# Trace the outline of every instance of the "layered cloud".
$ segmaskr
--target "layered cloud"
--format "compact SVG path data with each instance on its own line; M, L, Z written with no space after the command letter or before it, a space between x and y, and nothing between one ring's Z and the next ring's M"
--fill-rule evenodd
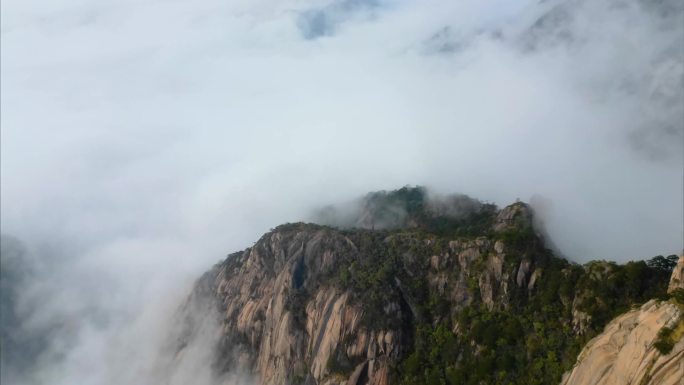
M518 199L544 202L544 221L557 247L574 261L602 258L622 261L682 251L682 165L684 161L683 10L678 1L603 0L599 1L362 1L162 1L6 0L2 4L1 169L2 231L20 238L49 265L59 267L44 284L54 306L35 318L38 323L54 314L81 314L69 302L105 314L74 332L78 342L61 363L61 384L74 383L81 367L92 368L91 384L113 384L112 368L106 365L110 340L121 333L134 342L165 313L149 303L174 308L193 279L226 253L249 246L261 233L281 223L303 219L312 208L350 200L370 191L420 183L442 194L456 192L504 205ZM131 352L115 350L117 363Z

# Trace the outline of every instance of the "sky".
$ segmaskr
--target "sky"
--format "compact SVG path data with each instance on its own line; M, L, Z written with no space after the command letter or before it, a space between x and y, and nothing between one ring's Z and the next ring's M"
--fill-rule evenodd
M553 241L563 255L577 263L595 259L623 261L683 252L684 178L684 7L676 1L598 0L533 1L283 0L217 1L133 0L4 0L1 13L0 190L2 232L19 238L50 274L34 296L54 295L54 305L34 317L38 325L56 312L65 317L96 305L108 317L136 314L135 327L123 332L116 321L75 332L89 343L76 344L60 367L63 384L73 383L73 368L91 366L92 384L108 384L105 347L114 335L133 341L156 320L152 312L170 311L199 275L230 252L250 246L260 235L281 223L305 219L313 209L331 203L344 202L372 191L422 184L439 193L463 193L504 207L517 199L542 203L539 212Z

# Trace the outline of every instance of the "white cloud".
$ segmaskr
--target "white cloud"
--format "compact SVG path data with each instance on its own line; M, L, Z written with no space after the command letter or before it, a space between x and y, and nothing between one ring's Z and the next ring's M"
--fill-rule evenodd
M345 201L371 190L396 188L406 184L425 184L441 192L460 192L503 205L538 193L553 202L546 221L554 241L569 257L581 261L593 258L625 260L682 251L682 198L683 121L681 25L672 21L683 14L676 2L665 17L637 1L509 2L386 1L348 8L335 1L99 1L64 0L48 2L8 0L2 4L2 229L32 243L47 245L51 257L62 256L76 272L67 274L65 296L79 291L83 276L102 276L103 289L118 293L120 303L99 303L99 293L84 298L84 304L96 303L109 315L146 309L150 303L167 299L165 289L173 279L191 280L227 252L241 249L281 222L299 220L314 206ZM334 27L310 40L301 33L301 16L320 11L335 13ZM121 329L115 321L104 329L91 330L67 370L85 365L76 356L96 349ZM141 333L155 308L149 308L127 333ZM558 19L548 18L529 34L531 24L561 3ZM107 370L95 367L92 383L112 383Z

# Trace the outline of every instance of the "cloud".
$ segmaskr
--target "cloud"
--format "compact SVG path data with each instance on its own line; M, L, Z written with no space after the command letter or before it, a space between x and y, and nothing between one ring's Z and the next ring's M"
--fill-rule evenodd
M381 6L380 2L376 0L344 0L333 2L319 8L308 9L300 13L297 20L297 24L300 31L305 39L315 39L321 37L333 35L341 24L355 17L359 17L363 15L367 17L375 10Z
M142 337L150 330L159 331L197 276L228 252L245 248L271 227L304 218L312 208L352 200L368 192L420 183L441 194L460 193L502 205L537 195L543 197L546 227L556 246L574 261L602 258L622 261L682 251L683 71L681 4L673 0L654 2L630 0L520 2L440 1L217 1L61 1L9 0L2 3L2 138L0 151L2 230L22 239L51 272L29 294L40 304L31 324L40 330L48 320L88 315L53 348L59 358L43 366L46 377L58 372L59 383L112 383L127 365L148 365L161 335Z

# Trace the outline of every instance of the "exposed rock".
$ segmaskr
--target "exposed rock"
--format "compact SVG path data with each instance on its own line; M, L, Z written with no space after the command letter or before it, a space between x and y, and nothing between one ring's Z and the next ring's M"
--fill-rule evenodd
M668 288L668 294L678 289L684 289L684 255L681 255L676 266L673 271Z
M458 259L460 267L464 272L468 273L470 272L470 268L474 261L481 259L481 251L479 246L473 243L467 243L461 246L461 251L458 255Z
M397 324L393 327L370 327L362 322L366 312L360 304L352 300L352 292L328 283L329 278L349 271L345 266L358 262L360 250L354 242L340 231L315 225L294 224L281 227L263 236L252 248L232 255L203 278L202 290L196 288L195 297L204 296L214 297L218 304L223 344L219 369L229 371L240 365L249 368L258 376L260 385L288 384L294 377L308 384L365 384L388 385L391 369L409 347L406 333L413 326ZM505 241L482 237L452 239L442 253L433 254L421 262L409 251L402 256L406 275L401 279L410 280L419 272L415 267L419 265L431 290L449 303L446 314L454 319L461 308L479 300L489 309L505 309L510 301L510 289L515 283L517 262L506 265ZM423 316L418 304L413 300L407 286L396 276L388 298L398 298L383 304L381 310L387 319L420 321ZM516 204L503 210L498 219L500 226L511 228L529 222L527 205ZM525 287L534 266L534 258L526 258L516 275L525 281L518 286ZM411 240L409 233L408 244L430 248L435 246L431 239ZM384 243L393 242L393 236L401 238L399 233L385 238Z
M485 268L479 275L478 283L482 301L491 311L495 306L495 301L503 307L508 303L507 299L498 295L500 291L506 292L507 282L503 280L503 263L504 259L503 255L499 255L495 254L488 257L486 261ZM506 273L506 279L508 276Z
M639 308L616 318L607 325L604 332L589 342L581 353L573 370L565 375L561 385L682 385L684 381L684 339L680 338L669 354L663 355L653 346L659 332L663 326L673 327L679 322L682 312L679 307L672 303L651 300Z
M346 385L362 385L366 382L368 373L368 361L364 361L364 362L358 365L346 383Z
M519 287L523 287L527 286L527 281L530 274L531 261L527 259L521 260L521 262L517 272L516 283Z
M281 226L264 236L251 248L232 255L202 277L191 297L191 302L211 303L216 305L220 327L218 359L214 367L222 374L240 368L257 377L259 385L389 385L400 364L408 361L420 329L444 325L456 334L455 339L475 356L484 351L484 340L473 339L464 313L483 312L509 314L534 307L559 291L556 277L566 276L601 282L615 269L615 264L600 262L581 267L556 259L531 230L531 212L526 204L516 203L481 221L486 227L480 232L466 236L437 235L421 230L393 231L365 230L343 231L317 225L295 224ZM574 291L566 286L558 297L564 308L558 310L556 327L567 328L570 340L604 325L583 312L582 300L594 298L592 290ZM183 354L184 340L192 336L186 332L178 349ZM566 369L571 362L565 358Z
M517 229L526 229L532 227L533 214L532 210L526 203L518 202L501 210L496 217L493 229L498 232L502 232Z
M505 249L505 245L503 241L499 240L498 239L495 243L494 248L495 252L499 254L503 254Z
M431 257L430 264L433 270L439 270L442 266L442 260L441 260L439 255L435 255Z
M529 291L532 291L537 281L541 276L542 274L542 269L540 268L536 268L538 269L535 269L531 276L527 287Z
M349 293L327 286L314 287L316 283L336 266L355 257L356 245L338 232L316 226L301 225L292 229L274 231L266 235L250 249L233 255L205 276L220 303L223 339L230 342L232 351L220 353L226 358L222 363L226 371L240 364L251 367L262 385L289 384L293 378L306 379L307 384L386 384L389 379L389 361L397 358L402 351L402 330L370 330L360 324L364 310L349 301ZM402 312L396 303L388 303L384 310L388 313ZM339 362L336 368L330 368L334 362Z
M591 321L591 316L585 312L581 311L576 308L576 305L573 305L572 316L572 322L573 330L576 334L581 335L585 334L588 326ZM575 304L579 301L576 298Z

